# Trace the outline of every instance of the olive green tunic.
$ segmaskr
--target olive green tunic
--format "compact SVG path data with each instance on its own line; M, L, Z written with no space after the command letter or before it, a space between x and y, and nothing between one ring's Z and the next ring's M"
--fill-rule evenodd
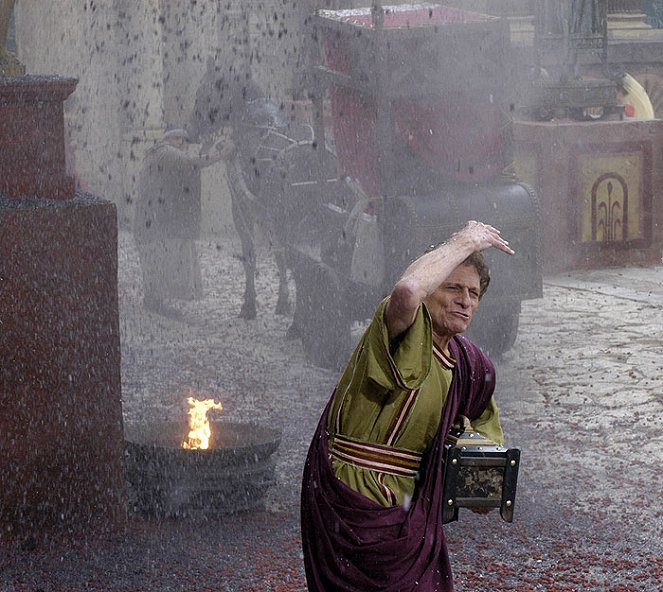
M412 325L399 341L395 351L391 352L384 315L388 299L384 299L380 304L373 319L356 348L350 361L336 388L329 417L330 446L334 447L334 435L339 434L352 441L382 445L390 448L423 454L437 433L442 412L453 375L454 360L448 357L434 344L431 317L425 305L421 306ZM361 467L334 457L331 465L336 476L352 488L384 506L398 504L407 506L414 493L416 477L399 475ZM492 397L484 412L473 424L474 429L496 442L502 443L503 435L495 402Z

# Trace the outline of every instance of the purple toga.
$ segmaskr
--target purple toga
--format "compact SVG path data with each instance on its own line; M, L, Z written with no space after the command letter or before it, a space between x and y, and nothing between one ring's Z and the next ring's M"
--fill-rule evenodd
M357 492L335 476L330 463L327 428L330 404L323 414L311 444L305 465L302 490L301 523L307 583L310 592L453 592L453 582L443 529L442 508L444 441L457 414L461 413L471 420L477 419L484 411L492 396L495 384L495 372L493 364L477 346L462 336L455 336L449 344L450 353L457 363L443 410L439 430L424 458L423 470L412 501L408 508L398 505L385 507Z

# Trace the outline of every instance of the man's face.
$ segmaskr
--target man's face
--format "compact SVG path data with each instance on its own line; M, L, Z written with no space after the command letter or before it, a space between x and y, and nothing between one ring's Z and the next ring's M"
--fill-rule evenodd
M433 294L426 298L425 302L431 314L434 332L438 338L445 342L456 334L466 331L470 324L473 315L479 305L480 283L480 278L476 269L471 265L459 265L439 287Z

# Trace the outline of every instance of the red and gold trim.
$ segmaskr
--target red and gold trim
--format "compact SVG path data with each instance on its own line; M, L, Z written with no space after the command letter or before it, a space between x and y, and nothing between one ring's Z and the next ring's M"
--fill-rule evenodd
M421 389L415 389L409 391L403 400L399 409L392 421L392 423L387 433L385 444L392 447L402 429L403 426L413 408L420 390Z
M421 467L422 455L414 452L371 443L353 441L341 435L335 435L330 446L330 453L332 457L359 467L368 469L383 473L406 477L414 477Z
M453 369L456 365L456 360L452 357L439 348L434 343L433 348L433 355L445 368L449 369Z
M387 357L394 381L401 390L407 390L407 386L403 380L400 372L396 365L394 360L391 355L387 355Z
M382 489L383 492L390 506L395 506L398 502L395 494L384 482L385 477L386 473L380 472L377 476L377 480Z

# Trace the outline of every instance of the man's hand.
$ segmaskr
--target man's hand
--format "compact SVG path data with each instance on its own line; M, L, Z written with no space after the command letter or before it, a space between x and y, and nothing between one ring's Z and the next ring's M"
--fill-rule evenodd
M235 146L230 138L225 137L215 143L212 147L205 151L201 150L199 158L203 167L209 166L222 160L226 161L235 153Z
M452 236L451 241L457 241L465 244L466 242L471 245L473 251L482 251L490 247L494 247L508 254L513 255L514 251L509 246L508 241L501 237L501 232L493 226L472 220L469 220L463 228Z
M232 156L235 150L235 145L231 138L227 137L224 137L215 144L214 149L218 155L222 160L227 160L231 156Z

